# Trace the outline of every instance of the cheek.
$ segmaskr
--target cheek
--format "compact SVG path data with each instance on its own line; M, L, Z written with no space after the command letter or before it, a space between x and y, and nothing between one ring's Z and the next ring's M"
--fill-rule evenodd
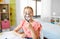
M33 14L29 15L32 17L33 17Z

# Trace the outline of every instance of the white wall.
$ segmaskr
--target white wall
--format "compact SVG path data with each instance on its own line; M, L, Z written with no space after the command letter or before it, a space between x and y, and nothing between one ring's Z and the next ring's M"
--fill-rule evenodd
M17 25L18 25L23 17L23 8L28 5L29 6L30 6L35 10L35 6L34 8L35 4L34 6L35 2L32 0L16 0L16 13L17 21ZM37 10L38 14L40 14L42 18L51 16L51 0L41 0L41 2L38 2L38 12ZM35 13L35 11L33 12Z
M16 0L16 18L17 26L20 22L21 18L20 14L21 16L20 7L20 0Z
M41 9L42 13L41 14L42 18L45 17L50 17L51 15L51 0L42 0L42 11Z
M52 12L51 15L53 15L54 11L56 16L60 16L60 0L52 0L52 7L51 5L52 9L51 7Z

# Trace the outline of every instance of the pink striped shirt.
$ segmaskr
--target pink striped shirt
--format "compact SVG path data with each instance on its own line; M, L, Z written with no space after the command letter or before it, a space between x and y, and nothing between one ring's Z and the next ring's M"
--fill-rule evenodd
M30 30L26 28L26 27L28 23L29 22L27 22L24 20L22 20L20 24L20 27L21 25L23 29L25 34L28 36L26 37L32 37L31 34ZM35 21L32 23L33 30L34 29L36 32L38 29L39 35L40 37L40 31L42 27L40 23Z

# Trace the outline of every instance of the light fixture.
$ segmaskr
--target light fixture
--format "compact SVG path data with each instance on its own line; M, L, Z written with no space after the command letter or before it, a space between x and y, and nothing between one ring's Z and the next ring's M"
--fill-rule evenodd
M53 16L57 15L56 14L56 12L53 12Z

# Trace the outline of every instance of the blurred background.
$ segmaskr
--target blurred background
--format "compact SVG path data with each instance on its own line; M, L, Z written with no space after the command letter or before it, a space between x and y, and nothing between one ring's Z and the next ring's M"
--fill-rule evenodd
M59 37L60 33L60 0L0 0L0 31L1 33L4 32L8 31L6 32L11 31L13 30L13 29L19 25L21 20L24 19L23 15L23 11L24 7L29 6L31 6L33 8L34 12L34 18L35 20L40 22L42 24L43 30L42 28L43 33L43 37L46 37L48 39L60 39L60 35Z

